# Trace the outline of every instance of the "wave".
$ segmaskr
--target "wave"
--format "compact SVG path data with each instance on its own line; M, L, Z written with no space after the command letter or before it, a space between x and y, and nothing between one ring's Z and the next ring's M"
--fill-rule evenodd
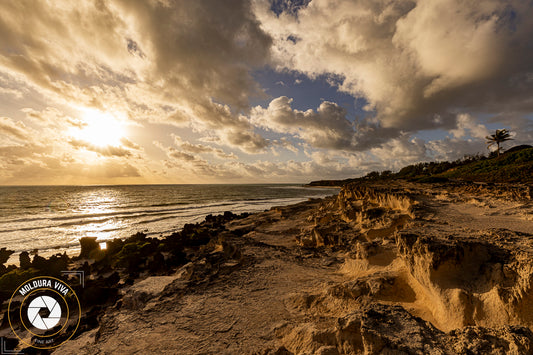
M21 231L29 231L34 230L47 229L51 227L53 227L48 225L46 226L27 227L21 228L17 228L2 230L0 230L0 233L9 233Z
M233 206L239 204L244 206L251 205L268 205L280 203L281 204L290 203L296 200L301 200L301 198L283 198L281 199L261 199L239 200L234 200L223 202L201 205L188 205L183 207L167 209L152 209L125 211L117 211L97 213L90 213L86 214L80 213L74 214L67 216L53 217L47 216L28 218L21 218L8 220L4 220L1 224L8 224L25 222L52 221L86 220L89 219L89 221L83 222L74 222L59 224L54 224L50 223L48 227L55 226L67 226L79 224L87 224L97 222L104 222L112 218L128 219L154 215L161 215L179 212L187 210L201 210L209 208L216 208ZM26 227L18 230L27 230L38 229L37 227ZM109 217L105 219L95 220L100 217ZM7 232L7 230L0 230L0 232Z
M1 229L0 233L10 233L20 231L27 231L40 230L52 228L61 228L65 229L69 227L89 225L92 224L99 225L115 220L122 221L135 225L148 224L169 219L182 218L191 218L203 216L212 213L219 213L225 210L236 210L243 211L247 209L253 209L258 206L264 207L272 205L292 203L303 199L301 198L284 198L280 199L259 199L227 201L202 205L189 205L177 208L145 210L120 211L86 214L76 214L68 216L56 217L42 216L44 217L22 218L4 221L2 224L6 224L10 225L20 223L24 223L24 227L17 227L6 229ZM39 222L41 221L49 221L45 225L41 224L28 227L27 222ZM140 220L145 217L155 217L156 215L161 217L144 220ZM194 213L184 213L189 211L194 211ZM65 223L53 223L63 221Z

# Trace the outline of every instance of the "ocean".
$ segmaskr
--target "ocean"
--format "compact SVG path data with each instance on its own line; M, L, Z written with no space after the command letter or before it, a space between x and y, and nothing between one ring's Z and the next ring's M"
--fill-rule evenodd
M97 237L99 241L116 238L124 238L140 231L152 236L167 235L182 228L183 224L200 222L209 214L219 214L229 210L235 213L262 211L271 207L297 203L312 198L319 198L335 194L339 189L309 188L291 184L262 184L260 185L131 185L109 186L6 186L0 187L0 246L15 251L9 262L16 262L19 252L38 250L39 255L45 256L65 251L72 256L79 250L79 239L83 237Z

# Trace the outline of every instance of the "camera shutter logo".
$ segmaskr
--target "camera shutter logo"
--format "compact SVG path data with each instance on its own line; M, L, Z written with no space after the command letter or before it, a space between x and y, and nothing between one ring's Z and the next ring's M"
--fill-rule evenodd
M76 332L81 320L81 306L74 289L65 282L57 278L46 276L41 276L30 279L21 284L13 293L8 305L8 318L11 329L21 342L31 347L39 349L53 349L68 341Z
M55 298L48 296L38 296L30 302L27 311L27 315L29 320L33 326L39 329L43 330L47 330L51 329L59 323L62 314L61 307L59 303ZM43 318L40 313L42 309L47 309L49 313L49 316Z

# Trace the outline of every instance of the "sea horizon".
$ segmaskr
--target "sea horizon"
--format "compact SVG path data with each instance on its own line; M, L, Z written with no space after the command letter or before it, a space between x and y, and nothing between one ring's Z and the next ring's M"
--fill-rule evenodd
M261 182L239 183L163 183L129 184L29 184L25 185L23 184L0 184L0 188L5 187L45 187L49 186L60 187L77 186L84 187L101 186L99 187L114 186L169 186L192 185L230 185L234 186L239 185L304 185L302 186L308 185L310 181L308 182L277 182L269 183ZM310 187L316 187L314 186L307 186Z

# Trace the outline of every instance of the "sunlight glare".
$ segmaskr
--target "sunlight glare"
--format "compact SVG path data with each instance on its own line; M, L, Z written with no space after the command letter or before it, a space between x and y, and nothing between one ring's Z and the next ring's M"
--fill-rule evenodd
M109 113L91 109L83 110L82 120L86 125L81 128L77 128L70 133L77 139L85 141L97 146L103 147L106 146L118 146L121 144L121 140L124 136L125 132L123 125L115 116Z

